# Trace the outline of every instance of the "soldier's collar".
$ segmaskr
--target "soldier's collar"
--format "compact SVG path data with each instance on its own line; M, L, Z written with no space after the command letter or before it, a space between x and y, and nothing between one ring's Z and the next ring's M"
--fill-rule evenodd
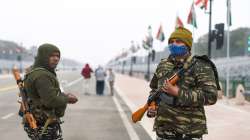
M193 55L189 55L191 56L187 57L185 61L183 66L185 70L187 68L191 65L193 59Z
M174 56L170 55L168 59L169 59L169 61L175 65L177 66L175 67L184 67L182 66L186 67L192 62L193 55L189 55L188 57L181 59L177 60ZM185 66L186 64L187 66Z

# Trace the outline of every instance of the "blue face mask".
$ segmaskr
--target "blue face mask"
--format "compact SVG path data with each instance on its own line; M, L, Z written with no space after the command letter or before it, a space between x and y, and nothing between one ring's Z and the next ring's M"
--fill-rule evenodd
M172 44L171 45L170 43L169 48L171 55L176 56L182 56L186 54L187 54L188 50L187 46L183 45L179 46Z

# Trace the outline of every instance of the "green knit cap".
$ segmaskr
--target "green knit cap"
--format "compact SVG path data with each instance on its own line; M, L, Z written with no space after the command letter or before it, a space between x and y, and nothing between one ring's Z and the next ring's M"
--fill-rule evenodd
M187 29L183 27L178 27L170 36L168 41L169 43L171 39L178 39L182 41L191 49L193 40L192 35L192 33Z

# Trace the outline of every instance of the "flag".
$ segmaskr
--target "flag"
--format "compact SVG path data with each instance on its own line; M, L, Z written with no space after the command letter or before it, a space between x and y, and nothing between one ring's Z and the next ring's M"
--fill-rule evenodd
M165 36L162 28L162 25L160 25L160 26L157 33L156 38L162 42L165 40Z
M232 25L231 12L231 0L227 0L227 22L228 26L231 26Z
M183 23L179 17L180 16L177 16L176 21L176 27L175 25L176 28L180 27L184 27Z
M187 23L192 25L196 28L197 28L196 15L194 5L194 3L192 3L190 11L188 16Z
M208 0L197 0L195 3L195 5L200 5L201 10L202 9L205 8L206 11L207 9Z

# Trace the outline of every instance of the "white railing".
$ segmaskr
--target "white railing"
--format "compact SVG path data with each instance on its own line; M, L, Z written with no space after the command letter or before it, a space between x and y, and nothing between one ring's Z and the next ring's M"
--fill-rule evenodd
M21 62L13 60L8 60L0 59L0 74L9 73L10 73L12 68L15 66L20 69L21 68L23 70L28 67L32 65L33 63L33 61L21 61ZM81 69L82 66L79 65L60 63L59 64L57 68L57 69L62 70L77 70Z

